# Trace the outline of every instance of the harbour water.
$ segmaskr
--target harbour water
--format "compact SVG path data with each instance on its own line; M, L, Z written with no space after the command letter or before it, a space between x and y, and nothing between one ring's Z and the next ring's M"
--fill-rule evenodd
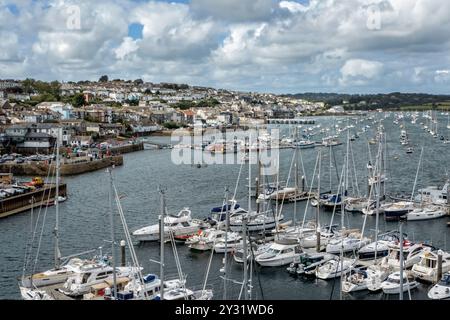
M171 150L149 150L124 155L124 166L113 169L115 182L122 197L122 204L130 231L157 222L160 207L158 189L159 184L166 188L166 200L169 211L175 213L188 206L196 218L203 218L207 216L211 208L222 204L225 186L234 190L241 165L211 165L201 168L189 165L176 165L171 162ZM60 205L60 248L63 256L103 246L103 253L109 253L109 175L103 170L99 171L62 179L68 188L68 200ZM415 149L414 154L406 154L405 149L399 142L400 129L391 117L383 121L387 134L387 150L388 154L387 173L388 178L387 189L389 193L405 192L411 194L420 155L420 147L424 146L423 162L417 188L433 185L443 185L446 179L450 146L426 133L419 124L422 118L414 125L405 120L409 137ZM329 281L304 279L290 276L285 267L275 268L261 268L256 265L253 280L253 298L266 299L339 299L340 289L339 279ZM20 299L17 283L17 278L21 276L24 263L25 249L30 236L30 211L0 220L0 299ZM429 221L407 222L403 226L410 240L428 242L441 249L450 250L450 230L447 226L447 218ZM202 287L211 254L192 252L183 245L176 245L183 272L187 275L187 287ZM365 121L353 130L359 130L359 126L368 124L373 126L352 143L359 183L363 195L367 190L368 140L374 137L375 124L371 121ZM47 213L40 211L40 219L46 219L36 271L52 268L54 254L53 235L55 208L49 207ZM146 273L159 273L159 265L149 260L159 260L159 243L136 244L137 255ZM222 299L223 283L220 271L223 255L214 254L207 284L214 289L215 299ZM247 207L247 185L248 167L244 166L237 190L237 200L243 207ZM286 180L294 151L290 149L280 150L280 180ZM302 150L307 180L310 182L318 148ZM166 275L176 275L177 271L171 246L166 244ZM346 222L350 228L361 228L365 217L359 214L346 214ZM373 294L363 292L358 294L344 295L343 299L389 299L381 293ZM227 282L227 299L237 299L241 288L240 284ZM323 170L323 190L327 189L329 182L328 155L324 151ZM429 285L421 284L418 290L412 291L412 299L426 299ZM334 148L339 173L343 165L345 144ZM233 262L230 269L232 273L230 277L238 282L242 280L242 266ZM322 117L315 122L325 127L333 125L342 118ZM381 217L380 230L393 230L398 228L398 222L385 222ZM367 217L366 234L372 236L375 224L375 217ZM283 211L286 220L292 219L294 205L285 203ZM331 212L323 212L320 217L323 224L330 224ZM302 220L305 211L305 203L299 203L297 217ZM123 239L123 231L117 218L117 239ZM440 115L441 131L450 131L445 128L447 118ZM152 137L153 140L166 143L170 141L169 137ZM336 175L333 167L333 190L336 191ZM313 219L314 211L307 211L307 219ZM373 158L376 153L376 146L371 146ZM338 214L334 223L339 223L341 218ZM288 126L280 126L286 134ZM35 220L39 214L36 209L33 216ZM342 126L346 126L346 120L342 120ZM343 135L341 141L346 141Z

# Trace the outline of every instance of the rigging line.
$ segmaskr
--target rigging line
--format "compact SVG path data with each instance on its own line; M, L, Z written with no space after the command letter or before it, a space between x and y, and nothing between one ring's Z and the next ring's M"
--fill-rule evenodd
M144 290L145 286L145 282L143 278L142 271L137 258L131 238L124 214L123 209L120 202L120 198L116 187L114 179L112 177L113 192L114 190L115 200L124 231L125 236L130 252L131 257L134 265L137 270L138 276L142 286L144 295L144 299L148 300L148 295L146 290Z
M45 223L47 215L48 210L48 206L45 207L44 213L41 230L39 238L38 245L35 258L33 267L32 272L32 274L34 274L36 269L38 259L40 251L43 235L44 231ZM49 189L48 199L47 197L47 202L51 201L50 200L51 193ZM53 182L53 180L50 181Z
M292 158L291 163L291 164L290 168L289 173L286 184L286 188L288 186L290 181L292 168L294 164L295 156L295 152ZM286 197L284 194L283 196L279 212L280 212L279 215L277 211L277 214L276 219L280 216L282 211L283 207ZM278 202L278 194L277 192L277 197L276 201ZM278 166L280 165L278 162ZM294 224L295 226L295 222L294 220Z
M352 144L350 144L351 155L352 159L352 163L354 172L355 182L357 194L360 199L361 195L358 182L358 178L356 169L356 165L355 163L353 149Z
M240 167L239 171L238 176L235 187L232 200L235 200L237 192L238 186L240 179L243 167L245 163L245 161L243 160ZM249 150L249 161L251 161L250 152L250 147ZM249 184L251 183L249 180ZM259 180L258 183L260 183Z
M366 209L367 213L366 213L364 218L362 230L361 235L362 235L364 234L365 229L367 221L367 217L371 206L371 198L375 188L374 187L370 187L369 189L369 193L367 205ZM379 166L379 157L381 150L382 147L380 143L379 145L378 152L376 161L374 173L375 173L374 177L380 173ZM377 195L376 195L379 199L380 195L379 194L381 190L378 190ZM362 236L361 237L361 241L362 240ZM376 209L379 210L379 208Z
M317 157L316 156L316 161L313 173L313 177L311 183L307 201L305 208L302 224L302 229L303 229L305 224L307 212L310 202L310 198L312 191L313 186L316 172L318 164L319 158L319 150ZM319 202L320 198L319 190L317 190L318 196L318 200ZM320 178L319 176L318 178Z
M336 213L337 207L337 201L339 197L340 189L341 191L342 180L344 173L345 168L345 164L344 163L341 175L338 186L337 195L333 208L332 216L331 219L329 228L329 232L331 232L331 228L333 224L334 217ZM341 226L342 229L345 226ZM345 214L343 213L342 213L340 214Z
M32 258L32 253L34 246L34 242L37 232L43 204L43 198L45 194L45 190L44 192L41 201L41 203L39 207L38 216L36 220L34 229L32 233L32 238L31 236L29 251L24 254L26 254L24 262L24 272L28 267L31 262ZM46 181L50 181L50 177L51 167L49 167L49 169L47 173ZM50 194L50 189L49 192Z

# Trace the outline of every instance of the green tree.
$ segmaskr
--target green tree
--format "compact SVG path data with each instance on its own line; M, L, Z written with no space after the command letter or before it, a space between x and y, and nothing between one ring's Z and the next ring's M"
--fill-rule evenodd
M98 82L108 82L109 79L107 75L104 75L100 77Z
M79 93L80 94L76 94L72 99L72 104L75 108L79 108L85 105L86 101L85 102L85 98L83 94Z

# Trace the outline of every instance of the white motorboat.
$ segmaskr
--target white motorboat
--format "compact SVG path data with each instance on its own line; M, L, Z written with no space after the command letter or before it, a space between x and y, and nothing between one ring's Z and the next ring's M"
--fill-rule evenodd
M430 252L431 248L422 244L414 244L405 239L403 247L404 263L404 268L409 270L412 266L420 261L423 252ZM384 257L381 262L381 266L385 268L391 268L394 270L400 270L400 247L399 243L389 244L389 252L388 256Z
M382 291L386 294L399 294L401 290L402 291L404 292L417 288L418 284L418 282L413 279L414 278L408 276L406 272L403 273L403 286L401 289L400 280L400 272L394 272L393 274L389 275L387 279L381 284L381 287Z
M400 240L399 235L397 231L388 232L383 234L378 235L378 240L370 243L358 250L358 260L371 260L375 259L375 251L377 259L385 257L389 254L389 245L396 245L394 244ZM404 239L406 238L404 235Z
M69 296L80 296L90 291L91 286L108 280L112 280L114 271L113 267L103 264L94 263L83 265L77 268L71 276L67 280L59 291ZM140 271L136 268L130 267L116 267L116 277L132 277L136 273Z
M326 247L326 252L332 254L337 254L341 252L341 251L345 253L348 252L355 252L362 247L366 245L370 242L370 239L366 237L363 237L359 234L350 234L348 237L332 239L331 238Z
M414 276L418 279L429 282L438 282L438 272L437 267L438 255L442 255L442 273L450 272L450 253L444 252L440 250L438 251L425 251L420 254L420 261L412 266L412 271Z
M429 298L435 300L439 300L450 299L450 273L446 273L438 283L429 290L428 295Z
M324 264L316 269L316 277L323 280L332 279L340 276L349 272L352 265L353 265L354 261L343 257L342 263L339 256L328 261Z
M242 248L242 238L238 233L234 232L228 232L226 241L225 242L225 237L221 237L218 241L215 242L214 247L214 251L217 253L226 253L224 252L230 253L235 251L238 249Z
M331 239L336 236L338 225L335 225L331 226L326 226L321 228L320 231L320 242L321 250L326 248L326 246L330 240ZM317 244L317 233L315 232L311 234L310 233L306 233L303 237L300 237L300 245L305 249L316 248Z
M275 226L283 220L283 216L279 215L275 218L272 213L273 212L269 211L264 213L258 213L254 212L250 214L246 215L247 219L247 231L251 232L275 229L277 227ZM230 222L229 226L231 231L238 232L242 231L243 226L242 221L243 215L238 215L236 216L230 217Z
M291 263L302 254L301 246L295 241L277 241L270 246L267 251L255 257L255 261L260 265L266 267L274 267L287 265Z
M416 196L414 200L417 202L423 202L430 203L436 205L446 205L448 200L447 199L447 192L449 188L450 182L446 181L445 185L440 189L436 186L432 186L418 190L418 194Z
M140 280L138 275L134 274L130 282L127 283L123 290L118 292L117 296L118 300L139 300L148 299L153 300L159 298L161 287L161 281L157 275L151 274L145 275L142 279L144 283ZM178 279L174 279L170 280L164 280L164 293L171 291L171 290L184 287L186 281Z
M316 144L314 141L306 140L302 140L295 143L295 144L298 148L303 149L315 148Z
M252 245L252 247L249 251L247 257L247 261L252 261L254 256L255 257L256 257L263 253L267 252L267 251L273 243L263 243L265 244L256 245ZM244 252L243 248L236 250L233 255L233 258L235 262L239 263L243 263Z
M176 236L192 234L196 233L200 228L200 223L193 220L191 216L191 211L187 208L185 208L176 215L166 215L164 219L164 232L165 238L170 238L170 234ZM133 232L132 235L138 240L142 242L147 241L160 241L159 223L153 225L142 228Z
M226 232L221 230L213 229L200 230L196 235L195 235L186 240L185 244L192 250L201 251L206 251L211 250L214 246L214 244L224 238Z
M437 206L428 206L430 207L420 208L416 209L408 213L406 217L408 221L415 221L428 220L440 218L445 217L447 214L444 208Z
M303 254L287 268L287 271L292 274L301 275L315 275L316 269L324 264L328 261L337 257L334 255L318 252L320 253L305 253Z

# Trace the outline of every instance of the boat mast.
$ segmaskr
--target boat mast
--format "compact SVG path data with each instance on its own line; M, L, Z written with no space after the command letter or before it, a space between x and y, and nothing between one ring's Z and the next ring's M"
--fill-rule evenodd
M114 230L115 228L114 219L114 215L112 207L113 182L111 169L107 169L110 176L110 181L109 202L110 219L111 235L111 247L112 257L113 277L114 297L116 301L117 299L117 284L116 263L115 238L115 234Z
M227 283L226 285L227 277L227 270L228 242L229 221L229 214L228 199L228 195L229 191L227 186L225 193L226 219L225 240L225 244L224 265L224 283L223 296L223 300L226 300L227 294Z
M321 195L320 191L321 185L320 186L321 171L322 151L321 147L319 150L319 161L318 180L317 201L317 207L315 221L316 219L316 251L319 252L321 251L321 243L320 245L321 237L320 224L319 220L320 210L320 202L321 198L320 195Z
M59 182L60 168L59 145L59 138L61 133L61 128L57 129L56 148L56 176L55 197L54 195L55 201L55 226L54 230L55 242L55 268L57 271L60 267L61 257L59 245Z
M248 272L247 259L248 255L247 242L247 216L244 214L242 221L243 233L243 253L244 273L243 283L244 293L244 300L249 300L248 283Z
M245 138L248 139L249 157L249 166L248 171L249 169L248 176L248 213L252 212L251 211L251 145L250 147L251 139L251 134L250 132L249 137Z
M297 143L298 139L298 128L296 125L295 130L295 141L296 141L294 145L295 147L295 165L294 163L295 169L295 179L294 206L294 217L293 215L294 223L294 228L297 224L297 200L299 187L298 184L298 147Z
M160 292L161 292L160 296L161 300L164 300L164 245L165 239L164 234L165 206L166 208L165 201L165 194L161 187L160 189L160 201L161 205L160 212L161 210L160 221L160 258Z
M403 227L402 229L403 223L401 222L399 223L400 239L400 281L399 296L399 300L403 300L403 284L404 286L403 279L403 267L404 269L403 262L404 264L403 259L404 259L403 254Z

